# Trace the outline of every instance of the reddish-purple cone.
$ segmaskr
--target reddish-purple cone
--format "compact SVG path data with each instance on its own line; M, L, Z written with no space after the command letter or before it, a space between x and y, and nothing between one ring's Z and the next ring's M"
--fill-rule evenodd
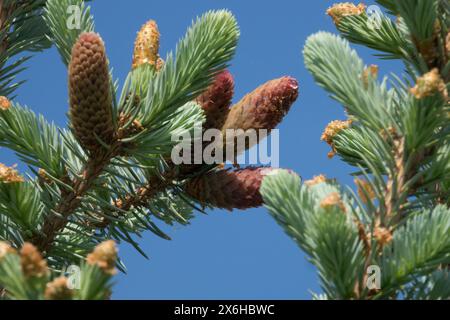
M214 81L206 91L195 100L204 110L206 117L206 121L204 125L204 129L221 129L229 112L229 106L230 107L234 92L234 81L233 77L229 71L225 70L217 75Z
M228 129L241 129L245 130L254 129L266 129L270 130L275 128L282 120L298 97L298 92L299 86L297 80L291 77L283 77L268 82L261 86L251 93L245 96L239 103L232 107L222 129L223 132Z
M187 184L186 189L187 193L202 204L211 205L215 207L229 210L236 209L247 209L262 206L263 200L260 191L261 184L265 176L271 173L274 169L265 167L267 168L249 168L232 171L228 170L223 170L211 172L193 179Z
M108 144L113 140L115 127L113 122L112 111L112 95L110 85L110 77L107 57L103 41L97 33L82 33L72 49L72 55L69 67L70 119L74 134L84 149L92 153L102 148L96 136L102 141Z

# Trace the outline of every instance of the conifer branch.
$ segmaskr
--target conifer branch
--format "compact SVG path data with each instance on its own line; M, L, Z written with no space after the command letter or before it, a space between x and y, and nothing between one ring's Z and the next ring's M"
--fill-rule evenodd
M387 77L378 82L378 66L366 66L346 41L339 37L323 32L311 36L307 41L304 52L306 66L320 85L345 107L350 119L333 121L326 129L322 137L332 148L331 156L339 155L343 160L357 168L355 181L358 192L328 189L335 184L322 175L301 183L286 173L280 173L263 180L262 192L266 205L274 217L309 256L319 272L325 295L319 297L330 299L354 298L361 299L395 299L401 297L423 299L434 297L448 299L448 292L442 286L448 283L446 266L449 262L450 254L448 233L450 213L443 198L449 196L449 126L448 122L449 82L448 61L450 50L442 48L449 36L448 1L407 0L403 1L379 0L389 13L397 15L395 23L389 15L382 15L380 21L370 21L363 4L356 5L348 2L334 5L327 11L344 37L350 41L382 52L382 58L401 59L407 67L408 76L394 77L389 86ZM320 219L323 209L339 211L347 216L345 234L356 233L356 243L347 238L347 244L353 248L346 251L335 246L332 255L314 242L324 236L322 227L310 223L314 219ZM368 286L369 277L367 269L372 266L379 266L381 273L381 286L374 288ZM343 278L345 271L338 268L343 263L355 273L347 283ZM338 238L343 230L339 224L326 232ZM333 265L337 275L327 274Z

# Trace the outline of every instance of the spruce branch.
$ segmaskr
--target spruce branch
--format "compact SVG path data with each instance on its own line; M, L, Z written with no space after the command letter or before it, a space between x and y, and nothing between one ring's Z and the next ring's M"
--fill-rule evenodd
M102 173L105 168L117 154L120 147L120 144L115 144L108 150L95 155L95 157L89 159L84 168L80 177L75 178L69 185L70 189L66 190L63 190L59 204L55 208L46 218L41 230L41 234L37 235L38 236L31 241L36 244L41 251L47 252L58 232L66 226L69 216L78 208L83 198L93 185L95 181Z
M144 25L136 40L132 68L118 97L117 83L113 83L104 44L99 35L93 32L94 24L89 7L81 0L48 0L31 7L24 6L28 1L14 2L24 15L33 20L33 24L25 24L11 17L10 36L7 40L21 41L28 40L27 50L41 50L49 40L56 46L69 72L69 112L70 130L59 128L28 109L10 101L7 97L0 97L0 145L12 149L36 177L23 178L12 168L0 165L0 187L3 192L0 198L0 239L10 243L0 243L0 280L3 297L17 299L103 299L110 289L110 278L118 267L123 272L124 266L117 258L117 251L110 239L129 242L142 254L146 255L133 238L148 230L165 239L171 239L161 231L152 218L156 218L168 224L178 223L187 224L199 205L242 209L262 205L260 187L263 176L272 171L268 168L249 168L232 171L221 170L221 165L177 166L167 160L174 145L173 136L182 136L197 130L206 119L210 125L216 120L218 130L226 123L233 128L270 130L280 123L299 94L296 79L285 77L271 82L251 95L260 107L259 112L249 99L230 109L233 90L233 79L225 70L234 54L240 32L234 16L226 10L209 11L195 21L177 47L163 62L159 55L159 31L154 20ZM54 276L69 264L83 261L81 290L70 290L67 277ZM222 176L228 177L221 191L209 181ZM224 202L218 195L222 192L229 193ZM249 107L244 116L236 113L247 106ZM7 67L11 72L21 63ZM214 114L221 114L220 119L214 119Z
M45 4L45 0L28 1L19 1L1 0L0 5L0 96L5 96L10 97L14 92L24 81L15 82L15 79L19 73L25 69L24 63L31 58L26 54L16 58L23 53L41 51L49 47L49 43L45 37L47 30L46 26L40 15Z
M357 168L355 181L358 191L343 192L322 175L304 183L285 172L266 177L261 190L265 203L273 216L311 258L312 262L318 269L324 294L314 297L332 299L352 298L361 299L394 299L402 297L416 299L448 299L448 291L444 287L448 282L448 261L449 257L448 236L449 155L448 96L448 52L443 47L448 36L448 1L431 1L413 0L401 1L379 0L389 12L400 16L395 24L388 15L383 15L379 28L369 28L365 6L348 3L337 4L328 10L340 32L348 40L382 52L384 57L400 59L406 64L407 76L378 79L378 66L366 66L346 40L321 31L307 39L304 51L305 63L319 85L332 94L333 98L342 104L348 113L349 119L331 122L321 138L332 147L332 155L338 154L343 160ZM324 210L346 213L349 217L326 230L310 221L321 217ZM368 287L369 277L367 269L371 266L379 266L381 271L381 287ZM327 236L347 244L346 250L340 250L339 244L326 246L315 246L318 238L328 245ZM344 271L338 267L343 260L353 273L348 280L341 277ZM331 274L333 265L337 274Z
M90 13L90 7L85 5L87 1L81 0L47 0L43 17L50 31L47 36L57 48L65 65L69 65L72 49L80 34L86 32L94 32L94 21L92 16ZM68 22L74 23L71 29L68 28ZM72 12L67 9L72 8L78 9ZM75 15L77 14L79 9L80 16Z

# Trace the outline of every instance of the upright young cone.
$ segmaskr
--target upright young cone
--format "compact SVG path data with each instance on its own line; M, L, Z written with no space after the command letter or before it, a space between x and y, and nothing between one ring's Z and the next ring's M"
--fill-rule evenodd
M266 129L268 133L280 123L298 97L298 83L294 78L288 77L282 77L282 78L270 81L261 86L251 93L247 95L238 103L232 107L222 128L222 134L224 138L224 144L226 147L227 160L234 161L237 156L266 137L264 133L259 130ZM256 139L245 139L249 136L254 136ZM240 142L245 140L244 145ZM231 155L232 148L234 150Z
M142 26L141 30L138 33L136 39L134 48L133 61L132 68L135 69L140 66L147 63L153 65L159 69L162 65L162 61L159 57L160 35L156 21L150 20Z
M211 205L217 208L221 208L229 210L236 209L247 209L261 206L263 202L260 192L261 183L264 177L272 172L273 168L248 168L233 171L225 170L211 172L193 179L187 184L186 189L187 193L195 199L206 205Z
M224 125L222 131L229 129L241 129L245 130L254 129L266 129L270 130L275 128L282 120L298 97L298 82L294 78L288 77L283 77L278 79L272 80L261 86L251 93L245 96L239 103L232 107Z
M203 109L206 116L206 121L204 125L204 129L221 129L230 110L229 107L230 107L234 92L234 81L233 77L229 71L225 70L216 76L214 81L206 91L195 100Z
M97 33L82 33L73 48L71 61L69 67L70 115L71 125L76 137L85 150L93 152L102 148L97 138L108 144L114 139L114 132L115 128L112 115L112 95L110 85L110 79L108 62L103 41Z

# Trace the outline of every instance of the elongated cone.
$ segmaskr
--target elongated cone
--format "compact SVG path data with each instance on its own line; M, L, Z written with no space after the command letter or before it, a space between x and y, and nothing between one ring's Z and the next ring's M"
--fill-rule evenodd
M141 30L138 33L136 39L134 48L133 61L132 68L135 69L141 65L147 63L153 65L159 69L163 62L159 57L160 35L156 21L150 20L142 26Z
M204 125L204 129L221 129L229 112L234 92L234 81L233 77L229 71L225 70L217 75L214 81L206 91L195 100L204 110L206 117L206 121Z
M266 129L270 130L275 128L282 120L298 97L298 82L294 78L288 77L283 77L278 79L272 80L261 86L251 93L245 96L239 103L232 107L224 125L222 131L229 129L241 129L245 130L252 129Z
M110 143L114 138L114 126L112 114L112 98L108 62L103 41L97 33L82 33L73 48L71 61L69 67L70 114L71 125L77 139L84 148L92 153L102 148L96 136L105 143Z
M236 156L266 137L258 130L266 129L268 133L280 123L298 97L298 92L299 86L297 80L290 77L283 77L268 82L246 96L238 103L232 107L222 128L222 133L227 151L227 160L234 161ZM254 142L246 140L245 144L239 143L247 136L255 135ZM234 155L230 155L230 151L234 148ZM232 130L230 134L227 130ZM244 130L239 133L239 129ZM250 130L256 130L251 133Z
M202 204L211 205L217 208L221 208L229 210L236 209L247 209L261 206L263 203L262 197L260 193L260 189L263 178L275 170L271 168L247 168L233 171L223 170L208 173L193 179L187 184L186 189L187 193Z

